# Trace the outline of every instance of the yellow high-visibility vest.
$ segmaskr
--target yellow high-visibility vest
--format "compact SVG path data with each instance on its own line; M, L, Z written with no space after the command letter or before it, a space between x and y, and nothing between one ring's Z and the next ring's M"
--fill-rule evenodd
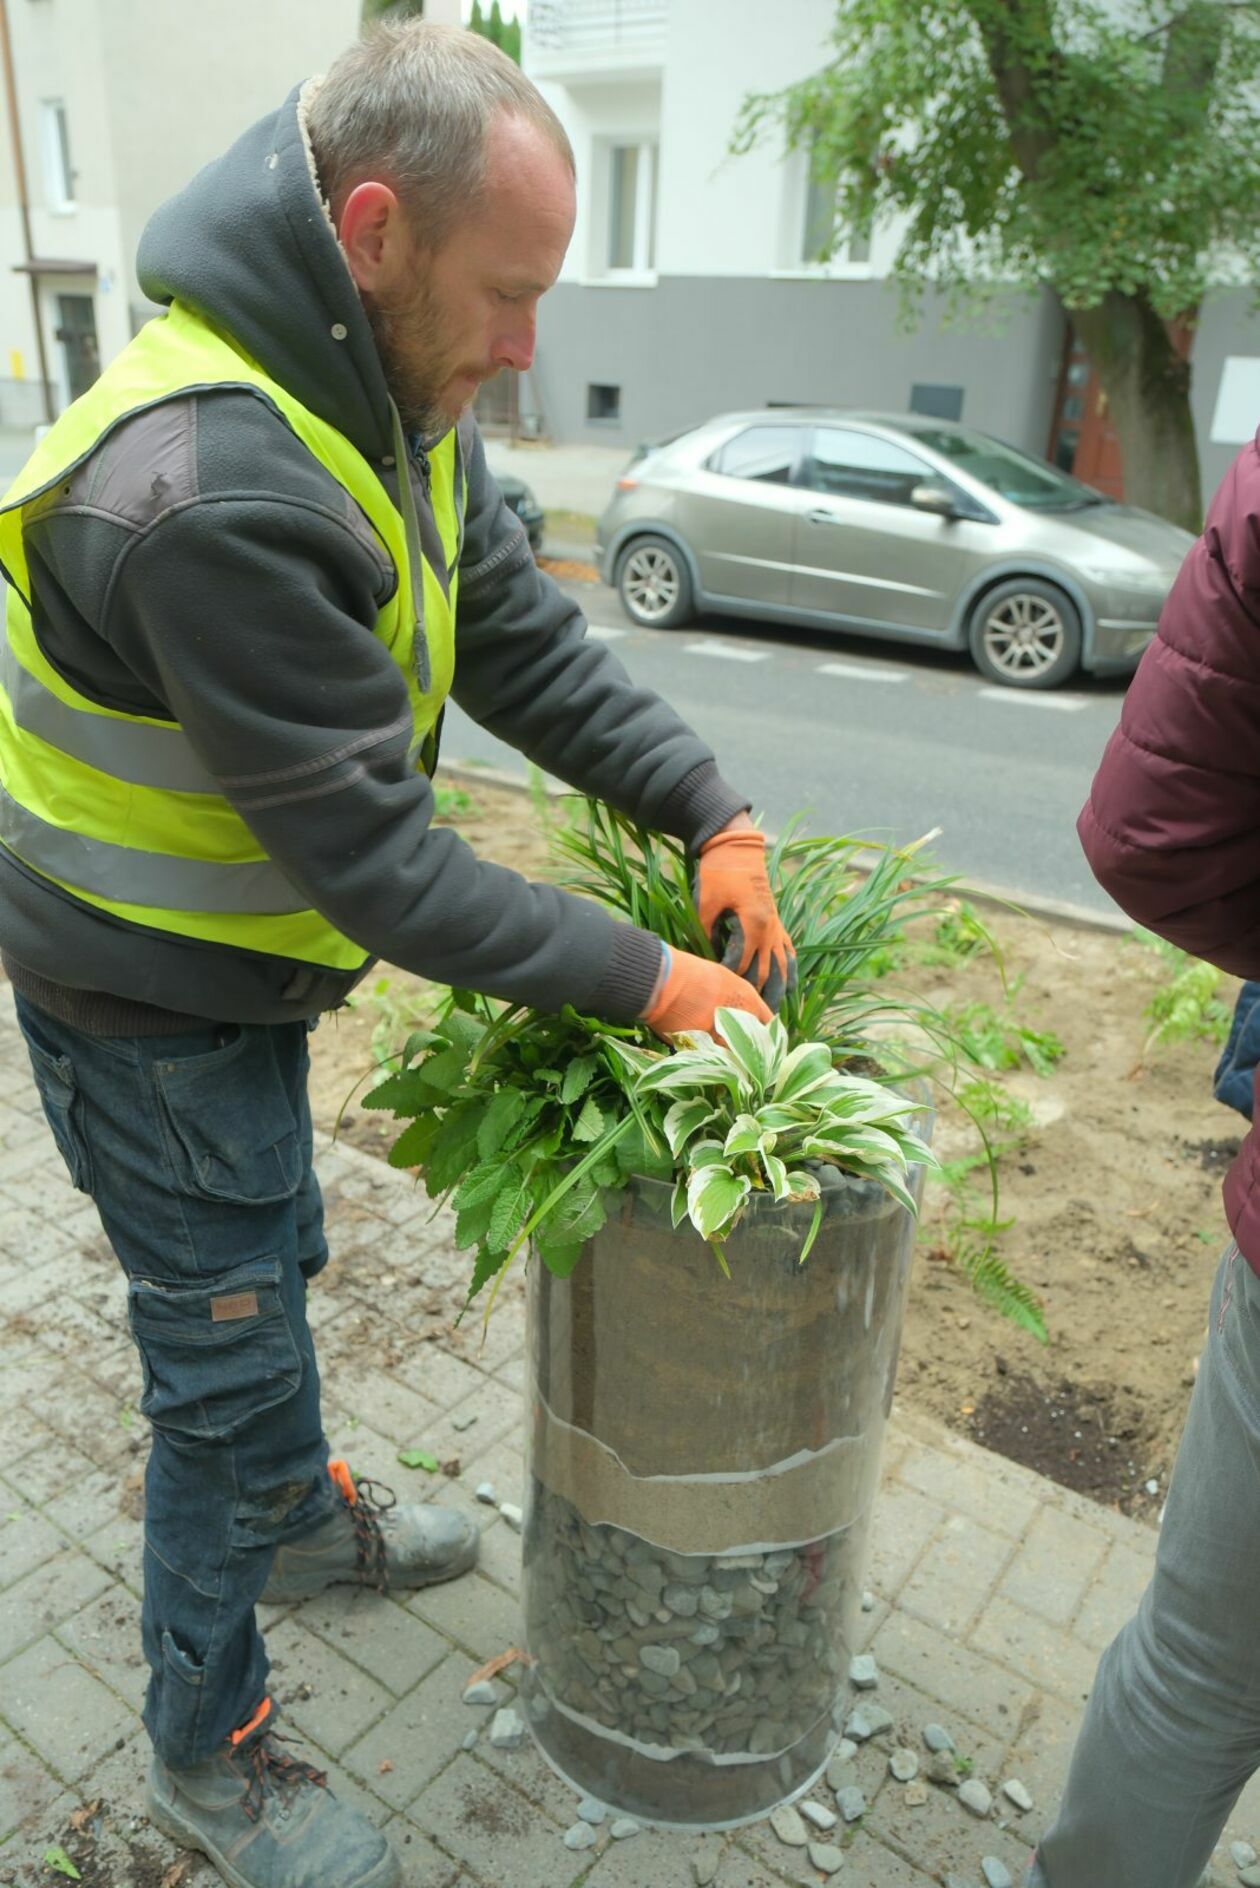
M434 571L370 462L338 431L299 402L212 324L178 302L142 330L92 387L54 423L0 504L0 565L9 585L0 658L0 843L32 870L88 903L137 925L342 970L360 969L369 954L304 902L200 763L179 723L104 706L83 694L47 661L34 634L24 533L25 509L83 461L114 426L149 406L207 387L240 386L263 394L312 454L359 505L379 535L397 572L397 588L373 627L406 679L414 723L412 754L417 767L431 766L434 729L453 680L458 555L462 541L465 481L454 429L430 453L431 503L450 574ZM395 414L397 476L408 478L401 429Z

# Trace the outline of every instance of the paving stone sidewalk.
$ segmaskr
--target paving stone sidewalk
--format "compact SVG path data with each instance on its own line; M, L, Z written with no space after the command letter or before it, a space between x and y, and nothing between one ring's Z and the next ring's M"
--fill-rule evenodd
M485 1480L508 1502L522 1501L523 1294L518 1280L506 1287L483 1348L477 1323L455 1329L465 1268L422 1192L369 1156L323 1143L318 1154L334 1258L311 1290L330 1439L358 1471L473 1514L483 1529L480 1571L450 1586L387 1600L348 1589L265 1615L275 1694L340 1791L392 1831L412 1888L652 1888L763 1888L824 1880L807 1855L759 1824L717 1840L649 1830L615 1842L606 1823L581 1854L564 1847L578 1801L533 1751L491 1748L488 1709L465 1706L461 1694L474 1668L519 1640L520 1536L473 1492ZM6 990L0 993L0 1882L25 1888L67 1880L42 1858L60 1846L91 1888L207 1888L218 1879L202 1860L184 1860L143 1820L140 1795L147 1750L138 1715L146 1679L137 1634L146 1425L137 1412L139 1368L124 1326L125 1291L90 1204L72 1189L42 1118ZM1150 1572L1152 1530L1072 1495L900 1409L890 1427L868 1579L875 1603L861 1623L881 1676L874 1694L895 1725L859 1748L843 1779L861 1789L868 1808L846 1837L841 1888L983 1887L982 1858L1003 1862L1014 1882L1056 1799L1097 1655L1134 1606ZM928 1762L920 1731L939 1722L995 1797L993 1815L977 1822L949 1790L909 1788L888 1773L898 1731ZM1251 1784L1219 1852L1213 1882L1235 1881L1227 1841L1260 1838L1260 1788ZM459 1471L434 1477L399 1466L398 1450L420 1446ZM1022 1815L998 1790L1012 1776L1028 1786L1034 1807ZM835 1793L821 1784L812 1796L834 1812Z

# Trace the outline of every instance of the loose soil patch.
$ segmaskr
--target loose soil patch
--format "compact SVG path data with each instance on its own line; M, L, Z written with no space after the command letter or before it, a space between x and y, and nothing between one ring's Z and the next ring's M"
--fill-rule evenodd
M1200 1351L1212 1276L1227 1235L1219 1198L1221 1177L1238 1145L1241 1120L1211 1098L1214 1047L1202 1042L1154 1052L1140 1068L1144 1005L1167 972L1151 952L1123 937L1002 914L994 920L1020 1022L1059 1035L1067 1053L1045 1081L1026 1070L1006 1079L1032 1108L1038 1124L1025 1146L1002 1159L1002 1217L1015 1217L1000 1246L1010 1268L1043 1298L1051 1342L1044 1348L983 1305L947 1260L948 1198L934 1186L925 1204L899 1375L903 1401L1064 1484L1134 1513L1154 1516L1162 1502ZM312 1038L312 1098L318 1125L331 1131L347 1093L373 1069L373 1033L397 1047L405 1036L408 1006L425 995L419 979L382 968L367 980L353 1007L326 1021ZM456 822L478 853L539 878L550 874L546 845L527 797L474 781L473 808ZM1003 1001L993 962L972 960L955 969L917 972L917 993L937 1002ZM341 1130L353 1144L383 1156L393 1137L393 1124L351 1103ZM971 1146L966 1121L948 1106L938 1122L937 1151L952 1160ZM1237 987L1227 979L1220 993L1231 1004Z

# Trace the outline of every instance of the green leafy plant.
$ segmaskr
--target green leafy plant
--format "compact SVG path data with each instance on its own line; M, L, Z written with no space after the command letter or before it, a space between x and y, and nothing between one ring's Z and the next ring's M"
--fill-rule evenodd
M964 1083L957 1089L956 1098L975 1124L990 1133L1012 1136L1012 1145L1018 1145L1033 1127L1033 1115L1028 1103L991 1078L981 1078Z
M1047 1077L1065 1052L1064 1044L1053 1032L1036 1030L1012 1018L1001 1015L988 1003L973 1002L949 1008L945 1014L965 1058L980 1067L996 1071L1016 1068L1025 1062L1041 1077Z
M982 954L998 955L996 943L991 932L968 902L962 901L953 904L942 913L936 923L931 939L920 944L916 951L917 960L923 964L956 967Z
M357 991L347 999L347 1008L371 1012L375 1017L371 1041L373 1059L378 1068L389 1068L397 1059L396 1045L402 1032L412 1030L419 1024L430 1020L434 1009L442 1000L442 992L403 992L391 977L384 975L374 980L369 989Z
M678 1175L673 1200L674 1225L686 1216L703 1236L718 1245L737 1224L751 1195L767 1191L775 1201L820 1201L820 1179L802 1163L823 1162L877 1183L914 1212L918 1209L904 1177L910 1165L936 1166L934 1158L910 1125L921 1104L867 1078L839 1073L826 1043L804 1043L790 1050L787 1029L775 1019L766 1025L741 1012L723 1009L715 1016L720 1041L698 1032L674 1055L649 1054L620 1043L613 1048L632 1073L636 1099L673 1097L660 1125ZM821 1218L820 1206L800 1258L804 1262Z
M476 812L476 804L472 796L462 787L440 784L433 788L436 812L438 817L448 819L470 816Z
M641 1025L615 1029L570 1008L550 1016L452 991L430 1025L412 1032L391 1073L362 1104L391 1111L405 1126L389 1157L397 1167L421 1169L430 1195L455 1207L457 1245L474 1253L470 1298L478 1294L532 1238L541 1262L566 1276L606 1217L607 1200L639 1175L673 1184L675 1224L687 1215L722 1259L721 1243L753 1197L819 1202L818 1168L828 1164L869 1179L909 1202L908 1167L935 1164L911 1125L921 1105L906 1098L907 1087L924 1074L950 1082L965 1063L952 1023L936 1007L885 987L883 957L917 925L935 928L950 880L920 869L916 847L875 851L853 838L806 838L793 827L769 848L767 864L779 908L797 950L800 982L766 1029L739 1013L724 1017L724 1044L699 1035L669 1049ZM678 947L713 957L693 903L690 860L677 842L646 832L602 804L586 802L553 833L566 884ZM963 1269L982 1269L969 1250ZM822 1215L817 1209L805 1251Z
M1231 1010L1217 995L1223 974L1213 966L1192 956L1151 933L1138 931L1135 938L1153 952L1166 967L1168 974L1144 1008L1143 1017L1151 1025L1143 1045L1142 1059L1154 1049L1192 1040L1201 1040L1222 1046L1229 1034Z

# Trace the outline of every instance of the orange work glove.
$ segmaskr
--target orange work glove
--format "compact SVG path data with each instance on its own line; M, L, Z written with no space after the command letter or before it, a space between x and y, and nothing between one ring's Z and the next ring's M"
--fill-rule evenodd
M751 1014L768 1023L772 1014L748 982L722 965L663 945L661 970L654 993L641 1018L658 1034L666 1037L697 1029L714 1035L714 1015L719 1008L734 1008Z
M796 960L792 943L780 919L765 868L765 837L744 815L701 846L696 872L695 899L701 924L725 966L745 977L762 995L772 1011L778 1011L786 992L796 987Z

